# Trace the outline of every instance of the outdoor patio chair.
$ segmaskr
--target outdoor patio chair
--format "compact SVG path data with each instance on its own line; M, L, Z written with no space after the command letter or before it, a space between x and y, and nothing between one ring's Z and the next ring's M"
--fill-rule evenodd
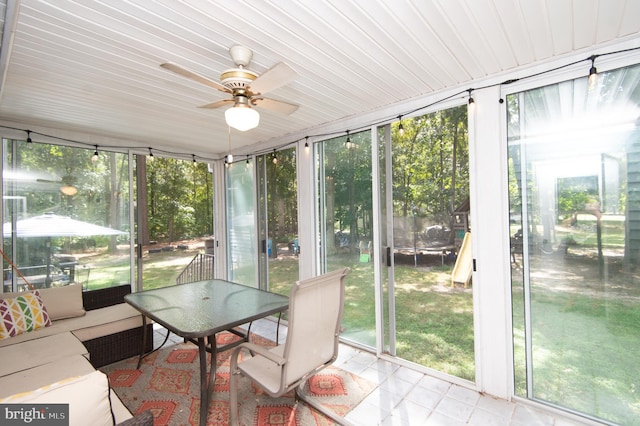
M275 347L266 347L244 342L232 351L230 363L231 378L230 389L230 416L232 425L238 425L238 381L241 374L247 377L272 397L278 397L295 388L296 398L303 401L339 424L348 424L345 420L310 400L304 398L300 391L307 379L334 362L338 355L339 341L339 334L343 311L345 286L344 280L350 269L346 268L297 282L290 291L288 315L288 330L285 343ZM237 362L241 349L248 349L253 356Z

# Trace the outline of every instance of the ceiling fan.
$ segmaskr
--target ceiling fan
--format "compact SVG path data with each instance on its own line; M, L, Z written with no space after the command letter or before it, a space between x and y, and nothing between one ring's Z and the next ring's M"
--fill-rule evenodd
M245 46L235 45L228 50L236 67L222 71L219 83L171 62L163 63L160 66L175 73L232 95L231 99L226 99L201 106L201 108L218 108L233 102L233 106L225 111L225 117L228 125L240 131L245 131L256 127L259 123L259 113L251 106L256 106L287 115L297 110L298 105L263 97L263 94L276 89L288 83L297 77L297 73L283 62L278 63L260 75L246 68L252 59L252 51Z

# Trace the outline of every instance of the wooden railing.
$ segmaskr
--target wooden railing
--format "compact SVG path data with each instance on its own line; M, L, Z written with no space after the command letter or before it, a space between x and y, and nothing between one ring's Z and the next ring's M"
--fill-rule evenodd
M176 284L180 285L181 284L205 280L209 280L214 278L214 255L200 253L196 255L176 279Z

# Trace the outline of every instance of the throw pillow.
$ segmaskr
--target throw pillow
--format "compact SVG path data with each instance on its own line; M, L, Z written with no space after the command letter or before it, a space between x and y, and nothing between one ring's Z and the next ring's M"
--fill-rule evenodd
M0 340L4 339L51 325L51 321L38 291L38 289L13 298L0 299Z
M68 286L47 288L39 290L40 295L46 308L50 318L53 321L61 319L83 316L87 313L83 307L82 290L82 285L78 284L72 284Z

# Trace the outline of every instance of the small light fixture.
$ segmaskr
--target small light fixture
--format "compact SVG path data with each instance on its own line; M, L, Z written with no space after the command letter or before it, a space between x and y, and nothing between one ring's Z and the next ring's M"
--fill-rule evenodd
M241 95L236 95L234 106L225 111L225 119L228 126L240 131L246 131L254 128L258 126L260 118L260 116L258 112L250 106L248 97Z
M400 135L400 136L404 136L405 131L402 122L402 115L400 115L398 116L399 122L398 131Z
M591 61L591 66L589 71L588 82L588 90L590 91L594 89L597 84L598 76L597 68L595 66L595 61L597 57L597 55L593 55L589 58Z
M194 166L198 164L197 163L196 159L195 154L192 154L192 162Z
M304 144L305 151L308 151L309 149L308 137L309 136L305 137L305 146Z
M99 160L98 145L94 145L95 148L94 153L91 159L91 161L95 163Z
M232 164L233 162L233 156L231 153L231 126L228 126L228 152L229 152L224 158L225 165L228 166Z
M32 143L32 140L30 136L31 131L30 130L26 130L27 136L27 143Z
M276 149L274 149L272 155L272 160L273 164L277 164L278 162L278 160L276 154Z
M471 105L475 103L474 98L473 100L472 93L473 89L468 89L468 95L469 99L468 100L468 104Z
M150 147L148 148L149 152L148 157L148 161L153 161L154 159L154 155L152 151L152 148Z
M350 136L350 131L348 130L346 131L347 137L345 145L347 149L351 149L354 145L351 143Z
M249 155L247 155L246 160L245 166L247 169L250 168L251 164L249 160Z

